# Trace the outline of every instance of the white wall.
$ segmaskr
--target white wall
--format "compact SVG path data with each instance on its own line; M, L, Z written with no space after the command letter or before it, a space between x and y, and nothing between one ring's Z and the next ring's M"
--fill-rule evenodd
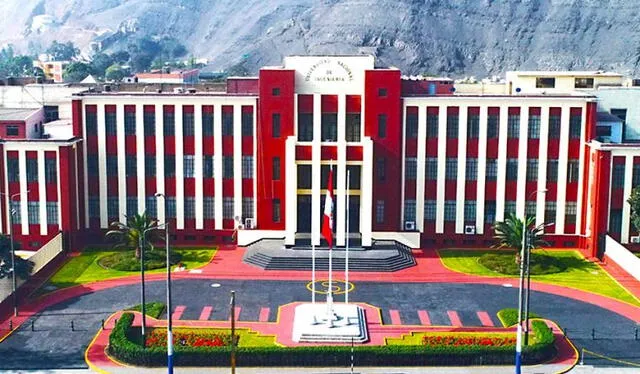
M606 248L605 255L621 267L632 276L640 282L640 258L637 257L622 245L609 236L606 236Z

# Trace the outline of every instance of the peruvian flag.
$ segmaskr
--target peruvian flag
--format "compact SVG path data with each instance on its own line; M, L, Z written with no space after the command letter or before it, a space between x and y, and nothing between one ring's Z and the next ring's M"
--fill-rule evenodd
M328 182L326 196L325 200L324 213L321 233L325 238L329 244L329 248L332 248L333 240L332 227L333 229L333 195L334 197L332 180L333 178L333 169L332 166L329 173Z

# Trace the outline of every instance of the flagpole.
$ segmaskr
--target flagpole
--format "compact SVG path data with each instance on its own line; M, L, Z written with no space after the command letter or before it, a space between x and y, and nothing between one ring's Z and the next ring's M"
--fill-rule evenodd
M331 328L333 325L333 311L332 278L332 240L329 243L329 283L327 297L327 302L328 324ZM333 165L331 162L330 167L330 171L327 189L332 190ZM333 233L333 227L330 227L330 232ZM325 200L325 207L328 202ZM333 212L333 211L329 213L333 216ZM331 204L334 204L332 199ZM333 195L331 197L333 200ZM330 206L333 208L333 205Z
M316 292L316 284L315 286L316 281L315 266L316 268L315 253L315 247L313 235L311 235L312 256L312 304L315 304Z
M347 170L346 197L346 229L345 240L346 238L345 247L345 304L348 304L349 300L349 294L348 296L349 290L349 230L350 226L349 219L349 202L350 176L350 172L351 171Z

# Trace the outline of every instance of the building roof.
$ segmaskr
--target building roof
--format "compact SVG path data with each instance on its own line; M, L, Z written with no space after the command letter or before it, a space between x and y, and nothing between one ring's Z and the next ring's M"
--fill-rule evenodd
M618 117L611 114L607 112L598 112L597 115L597 122L622 122L622 120Z
M36 112L40 110L40 108L0 108L0 121L24 121L30 117Z
M614 77L623 77L623 75L619 73L612 72L598 71L513 71L508 73L514 74L518 76L531 76L554 77L591 77L595 76Z
M60 120L48 122L43 125L43 132L45 136L43 136L44 139L59 140L67 140L73 138L73 127L71 121L67 119L60 119Z
M186 75L199 72L199 69L191 69L189 70L173 70L169 72L164 72L161 70L155 70L150 72L144 73L137 73L135 76L139 78L180 78Z

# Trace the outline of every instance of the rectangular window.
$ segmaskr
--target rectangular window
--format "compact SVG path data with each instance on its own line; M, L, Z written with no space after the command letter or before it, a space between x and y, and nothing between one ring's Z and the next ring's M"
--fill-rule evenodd
M243 111L241 117L241 130L242 136L246 136L253 137L253 112L247 112Z
M561 117L558 115L550 115L549 120L549 138L554 139L559 139L560 137Z
M275 138L280 138L281 134L281 117L280 113L273 113L272 116L272 137Z
M204 219L214 219L215 217L215 202L214 197L204 197L203 202L203 211Z
M175 219L177 215L176 201L176 197L167 197L165 200L165 204L166 214L168 219Z
M111 222L115 219L119 219L119 201L118 197L112 196L111 196L107 198L107 215L110 220L109 222Z
M274 87L276 88L272 88L272 96L280 96L280 88L278 87Z
M457 114L449 114L447 117L447 125L446 132L447 138L453 139L458 138L459 126L459 118Z
M346 118L346 142L358 142L362 139L360 138L361 132L361 118L360 113L347 113Z
M187 219L194 219L195 217L195 197L185 197L184 200L184 218Z
M404 218L405 222L411 221L415 222L416 218L416 200L412 199L410 200L405 200L404 211Z
M91 196L93 197L89 197L89 203L88 207L89 211L89 217L92 218L99 218L100 216L100 206L99 199L100 198L96 197Z
M418 129L418 117L417 113L411 113L407 112L406 117L406 137L410 139L411 138L415 138L417 137Z
M49 183L56 183L57 179L57 160L54 158L45 158L45 174L46 182Z
M281 179L280 159L280 157L273 157L272 160L272 180L276 181Z
M640 164L634 164L633 167L632 182L632 186L635 187L640 185Z
M385 88L379 88L378 91L378 97L387 97L387 89Z
M233 156L223 156L223 178L227 179L231 179L234 177L234 173Z
M233 112L231 111L224 111L223 109L222 116L222 135L225 136L233 136L234 134L234 128L233 124L234 120Z
M405 178L408 180L414 180L416 179L417 169L417 159L414 157L407 157L405 160Z
M577 160L569 160L568 162L567 175L567 182L570 183L577 182L579 178L579 161Z
M479 115L475 114L471 114L473 115L469 115L467 122L467 137L470 139L475 139L479 137Z
M195 176L195 164L194 155L184 155L183 158L183 177L186 178L194 178Z
M465 201L464 206L464 221L467 222L475 222L476 218L476 201Z
M594 88L594 78L575 78L574 88L579 89L590 89Z
M540 77L536 78L536 88L555 88L555 78L545 77Z
M165 105L163 113L163 136L175 136L175 115L171 107Z
M497 163L497 159L487 159L486 162L486 180L489 181L496 181L497 179L497 168L498 170Z
M556 202L554 201L546 201L545 204L545 217L544 221L546 224L553 223L556 221Z
M536 181L538 178L538 159L529 159L527 160L527 164L526 177L527 181Z
M243 155L242 158L241 162L241 166L242 178L245 179L252 179L253 177L253 156L245 155Z
M37 201L29 201L27 205L28 209L28 223L31 225L40 223L40 219L39 202Z
M87 172L89 176L98 176L99 172L99 161L98 156L99 155L96 154L92 155L87 155Z
M107 167L107 175L110 176L118 176L118 159L117 155L107 155L107 161L106 159Z
M477 158L468 158L466 161L466 180L469 181L473 181L477 180L477 166L478 162Z
M145 199L145 213L150 217L154 219L157 218L157 199L159 199L155 196L147 196Z
M136 117L135 106L126 105L125 108L124 121L124 125L125 135L136 135Z
M613 167L612 179L612 183L613 187L617 188L621 188L624 187L625 179L625 165L623 164L614 164Z
M176 160L175 155L167 154L164 157L164 176L167 177L175 177L175 162Z
M436 217L436 200L425 200L424 213L424 219L428 221L435 221Z
M558 178L558 160L556 159L549 159L547 162L547 181L553 182L557 182Z
M214 116L212 112L203 110L202 115L202 126L203 136L214 136Z
M427 124L426 133L427 138L436 138L438 137L439 125L439 119L438 114L427 114L427 119L426 126Z
M58 202L46 202L46 206L47 222L48 225L57 225L58 223Z
M26 166L27 182L36 182L38 179L38 160L35 158L27 158L26 161Z
M144 135L147 136L154 136L155 134L155 129L156 125L155 120L155 112L153 111L145 110L144 112L143 119Z
M97 134L97 115L95 111L96 110L91 110L87 106L85 112L86 119L85 119L87 135L92 136L98 135Z
M526 201L525 204L525 215L528 217L535 217L536 215L536 209L537 205L536 201Z
M450 222L455 221L456 217L456 201L454 200L445 200L444 209L444 219L446 222Z
M432 157L428 157L425 162L425 166L426 170L425 169L426 177L425 175L426 180L436 180L437 178L437 169L438 165L437 158Z
M540 137L540 125L541 119L540 115L530 115L529 117L528 128L528 137L531 139L539 139Z
M20 201L17 201L13 200L15 201L10 201L11 211L13 213L12 218L12 223L15 224L21 224L22 217L21 212L21 206Z
M349 185L349 189L352 190L360 190L361 186L361 166L359 165L347 165L347 171L349 174L349 180L348 178Z
M154 155L146 155L145 158L145 176L148 177L155 177L156 175L156 167L157 169L156 162L156 156Z
M203 177L206 178L213 178L214 176L214 156L210 155L204 155L203 158Z
M116 135L117 131L117 126L116 115L115 111L107 111L109 112L105 112L105 129L106 135Z
M134 155L126 155L125 158L125 173L127 177L133 177L137 176L137 157Z
M183 111L182 115L183 123L182 125L183 129L183 136L194 136L195 134L195 123L193 110L192 112L191 109L187 110L186 106L183 106Z
M242 218L253 218L254 214L253 215L254 207L254 203L253 198L247 197L243 197L242 200Z
M495 223L496 219L495 220L496 214L496 202L494 201L486 201L485 204L484 219L484 223L487 224L493 225Z
M297 165L297 189L311 189L312 180L311 176L312 166L310 165Z
M378 117L378 137L381 138L386 138L387 128L387 115L385 114L379 114Z
M321 118L321 141L326 142L333 142L337 141L337 113L322 113Z
M59 107L58 105L52 106L54 105L45 105L44 108L45 118L45 122L49 122L56 121L59 119Z
M18 158L12 157L8 157L7 159L7 163L8 181L11 182L19 182L19 162Z
M132 217L136 214L138 213L138 201L137 196L127 196L126 201L126 213L127 217Z
M6 136L18 136L19 134L19 126L9 125L6 127Z
M579 139L581 135L581 127L582 120L581 115L572 115L570 116L569 125L569 135L571 139Z
M447 158L446 160L445 177L446 180L457 180L457 165L458 161L457 158Z
M377 158L376 163L376 173L379 181L385 181L386 179L386 159L384 158Z
M609 232L619 234L621 233L622 223L622 209L611 209L611 212L609 222Z
M504 210L505 217L516 213L516 201L511 200L507 200L506 202L505 200L505 212Z
M488 115L487 122L487 138L490 139L494 139L498 137L499 131L499 115Z
M518 170L518 160L516 159L507 159L506 172L506 180L513 180L511 181L517 180Z
M313 114L309 113L298 113L298 141L313 141Z
M272 221L275 223L279 223L281 219L281 208L280 199L273 199L272 202Z
M520 135L520 115L518 114L511 114L508 116L507 131L507 137L510 138L518 138Z
M384 209L384 200L377 200L376 203L376 224L380 224L384 223L385 214Z
M577 208L577 203L575 202L566 202L565 211L565 222L568 224L575 224L576 222Z

